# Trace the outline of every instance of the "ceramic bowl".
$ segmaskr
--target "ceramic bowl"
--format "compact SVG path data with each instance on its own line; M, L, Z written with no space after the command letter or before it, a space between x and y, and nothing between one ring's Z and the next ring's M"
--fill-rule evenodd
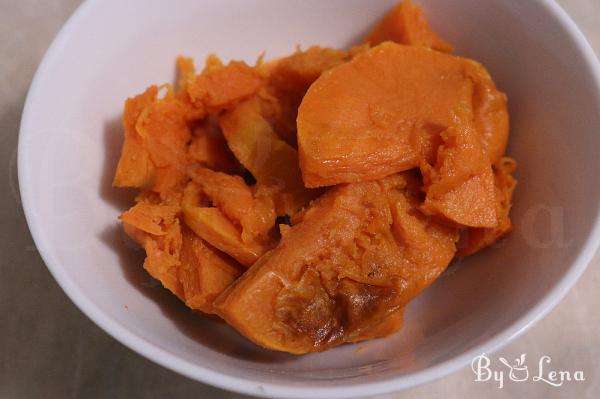
M553 308L581 274L597 248L599 238L600 170L600 69L589 45L572 21L554 2L542 0L419 0L436 32L456 45L457 53L483 62L500 88L508 94L511 119L510 153L519 163L513 215L516 228L509 238L493 248L454 265L408 307L404 329L385 339L338 347L323 353L297 356L263 350L246 340L225 324L194 315L146 274L142 267L143 254L127 243L116 218L132 201L131 191L112 189L111 182L122 143L120 122L123 100L153 83L173 82L175 57L180 54L193 56L199 64L212 51L227 59L242 59L252 63L263 50L269 58L291 53L297 45L348 46L357 42L394 2L385 0L253 0L180 0L169 2L158 0L89 0L82 5L63 28L48 51L31 86L22 119L18 157L20 189L29 227L44 261L62 288L81 310L114 338L153 361L201 382L244 393L283 398L317 397L324 398L364 396L398 390L435 379L467 365L476 354L498 350Z

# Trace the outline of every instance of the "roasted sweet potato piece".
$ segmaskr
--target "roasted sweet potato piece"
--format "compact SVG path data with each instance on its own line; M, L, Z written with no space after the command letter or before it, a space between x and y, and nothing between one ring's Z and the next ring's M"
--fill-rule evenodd
M149 274L161 282L163 286L183 300L184 296L183 287L178 277L178 269L180 265L180 254L182 241L181 228L176 215L179 210L177 206L159 205L152 205L145 202L139 202L120 217L126 233L144 248L147 256L143 266Z
M178 271L178 277L182 285L186 305L192 309L199 310L206 313L214 313L212 304L217 296L243 273L244 269L241 265L231 258L208 244L187 228L183 226L182 230L183 238L181 248L181 265Z
M394 331L400 321L396 319L387 326L381 323L404 307L415 295L431 283L445 268L455 253L456 230L436 224L423 216L418 210L419 182L411 175L403 174L388 177L379 181L342 185L334 188L316 201L304 215L300 223L291 227L275 249L265 254L214 302L216 312L248 338L267 348L294 353L321 351L332 346Z
M512 174L516 168L516 162L512 159L508 157L503 157L497 161L494 165L495 199L498 224L496 228L472 228L461 230L460 240L457 245L458 249L457 256L467 256L475 253L489 246L509 233L512 229L512 225L509 214L512 204L512 196L517 183Z
M374 179L418 166L423 159L431 162L435 159L437 147L440 143L440 133L456 124L456 111L473 113L474 83L469 74L476 64L468 60L418 47L405 46L386 42L357 56L351 61L325 72L309 89L300 106L298 116L298 139L300 163L304 184L311 187Z
M215 247L229 255L245 266L250 266L263 254L271 248L264 244L256 241L244 242L241 237L241 229L234 225L218 208L212 207L184 207L183 210L185 224L197 235Z
M284 141L280 139L268 122L261 114L261 105L259 97L254 97L241 103L233 109L224 113L219 120L225 137L230 148L237 158L252 174L260 185L273 187L277 215L293 214L303 207L319 193L314 190L309 190L304 187L298 164L298 156L297 151Z
M196 167L191 169L189 173L194 183L201 187L204 194L232 221L236 222L242 229L241 237L243 242L261 241L265 242L271 240L270 233L274 227L276 217L274 205L272 199L268 197L254 197L251 189L240 176L230 175L201 167Z
M453 52L453 46L439 37L436 33L432 31L421 8L417 6L410 0L404 0L388 12L369 34L367 37L366 42L373 46L377 45L385 41L393 41L402 44L425 47L444 52L449 53Z

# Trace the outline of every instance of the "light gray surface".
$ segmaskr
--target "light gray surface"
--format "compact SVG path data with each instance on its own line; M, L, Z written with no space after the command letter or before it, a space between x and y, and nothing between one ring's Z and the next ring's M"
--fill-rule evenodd
M36 250L27 228L19 202L16 173L16 148L20 115L28 86L43 53L60 27L80 2L75 0L52 1L30 0L15 1L0 0L0 158L4 163L0 171L0 398L164 398L239 398L244 397L197 383L158 366L127 349L106 334L85 317L68 299L46 269ZM510 383L500 390L495 383L473 382L474 376L469 368L437 381L402 393L386 395L379 398L425 398L442 396L447 399L469 397L507 398L512 397L600 397L600 299L598 293L600 285L600 256L598 254L580 281L560 305L546 318L498 353L491 356L492 361L501 355L511 360L526 352L530 366L543 355L551 355L553 368L557 370L583 370L586 381L566 383L558 389L542 382ZM600 0L560 0L561 4L584 31L596 51L600 53Z

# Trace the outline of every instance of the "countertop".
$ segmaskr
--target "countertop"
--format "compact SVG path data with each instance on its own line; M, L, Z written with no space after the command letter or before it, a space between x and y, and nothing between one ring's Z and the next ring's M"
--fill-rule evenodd
M147 360L120 344L95 325L73 305L53 279L37 252L26 225L19 199L16 164L16 150L20 117L28 87L38 64L56 32L80 3L76 0L0 0L0 9L0 158L3 162L0 177L0 398L189 398L241 398L245 396L219 390L185 378ZM471 397L500 398L524 397L537 398L556 398L561 397L600 398L600 271L600 255L598 253L583 276L563 301L543 320L493 356L514 359L524 352L530 362L536 363L544 354L551 357L551 367L556 370L582 371L585 381L566 382L559 388L543 382L512 382L507 378L501 390L495 382L475 382L473 371L469 367L442 379L399 393L384 395L377 398L418 398L443 397L447 399ZM600 0L560 0L559 2L581 28L596 51L600 55Z

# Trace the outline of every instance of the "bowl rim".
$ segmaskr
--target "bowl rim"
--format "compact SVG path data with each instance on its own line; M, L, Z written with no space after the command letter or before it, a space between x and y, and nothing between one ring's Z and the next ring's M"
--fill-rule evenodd
M564 297L582 274L595 254L600 243L600 210L595 216L593 227L582 248L569 269L558 283L528 311L509 327L472 349L436 365L403 376L376 382L333 387L293 386L232 376L182 359L140 337L106 313L88 298L63 270L59 261L50 251L42 227L35 219L35 200L31 194L31 186L25 178L30 174L29 157L25 143L31 130L32 118L30 108L40 89L40 82L68 38L73 26L83 19L96 1L88 0L79 6L62 27L45 53L32 81L25 102L21 119L18 144L18 177L22 205L27 223L36 246L48 270L72 302L97 325L122 344L154 362L189 378L230 391L262 397L301 398L315 395L321 398L348 398L382 394L405 389L436 380L466 367L474 357L483 353L492 353L498 350L520 335L549 313ZM592 75L596 89L600 93L600 64L592 48L573 20L554 0L534 0L549 12L556 22L575 43Z

